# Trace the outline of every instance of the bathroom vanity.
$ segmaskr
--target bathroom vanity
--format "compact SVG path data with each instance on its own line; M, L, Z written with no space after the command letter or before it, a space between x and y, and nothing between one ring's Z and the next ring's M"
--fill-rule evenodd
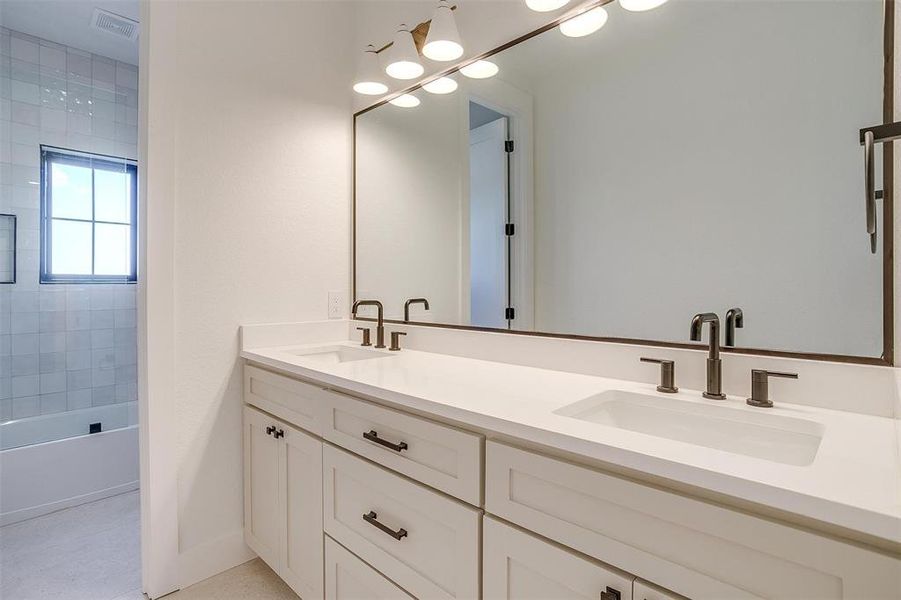
M637 598L896 598L901 590L901 477L896 420L782 402L770 409L750 407L737 395L721 401L703 399L699 390L683 388L676 394L657 393L655 385L457 356L419 349L377 350L350 339L359 322L331 321L318 323L243 327L246 542L303 598ZM435 329L407 326L410 341L436 334ZM685 350L698 363L703 355Z

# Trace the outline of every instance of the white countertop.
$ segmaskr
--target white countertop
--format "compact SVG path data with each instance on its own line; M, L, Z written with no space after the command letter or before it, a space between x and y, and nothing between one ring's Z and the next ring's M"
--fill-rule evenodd
M333 342L243 350L240 355L245 359L305 378L483 429L617 465L641 473L683 483L901 544L901 456L899 452L899 420L778 402L768 413L813 421L822 425L825 433L812 465L794 466L680 442L554 414L557 409L611 388L661 396L653 385L406 349L383 358L331 364L319 363L289 353L293 350L339 344L359 348L355 343L337 340ZM697 391L681 390L679 399L722 406L724 401L704 400ZM732 408L759 413L762 409L747 406L743 398L731 396L725 401Z

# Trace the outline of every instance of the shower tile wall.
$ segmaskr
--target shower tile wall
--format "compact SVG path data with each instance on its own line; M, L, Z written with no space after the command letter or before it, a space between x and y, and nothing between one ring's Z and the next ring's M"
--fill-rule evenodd
M0 213L18 215L17 256L17 283L0 286L0 422L88 407L136 400L136 318L134 285L39 285L39 148L41 144L136 159L137 147L137 67L0 27Z

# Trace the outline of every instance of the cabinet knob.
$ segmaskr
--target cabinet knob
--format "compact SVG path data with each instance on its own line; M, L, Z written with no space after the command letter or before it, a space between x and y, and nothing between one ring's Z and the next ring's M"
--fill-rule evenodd
M283 438L285 434L284 430L280 429L278 429L274 431L274 437L277 438Z
M276 428L272 426L267 426L265 430L267 435L272 435L276 430Z

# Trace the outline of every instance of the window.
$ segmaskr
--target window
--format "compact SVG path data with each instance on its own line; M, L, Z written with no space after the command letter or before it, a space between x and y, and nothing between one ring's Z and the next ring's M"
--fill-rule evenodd
M131 283L137 280L136 262L137 167L133 160L42 147L41 190L41 283Z

